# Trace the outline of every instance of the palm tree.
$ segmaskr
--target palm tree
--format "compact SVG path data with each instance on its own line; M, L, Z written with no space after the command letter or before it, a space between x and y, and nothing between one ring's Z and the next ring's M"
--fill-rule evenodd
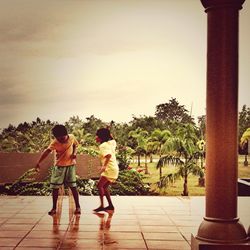
M198 150L195 155L196 155L197 160L200 160L200 164L199 179L199 186L204 187L205 185L205 180L204 176L205 170L204 162L205 156L205 140L201 139L203 140L199 140L196 144L198 146Z
M161 158L163 153L163 145L165 145L165 152L168 145L169 145L169 141L171 137L172 136L170 131L169 130L165 130L155 129L152 133L150 139L152 149L156 151L159 156L159 158ZM157 166L157 170L159 167L159 177L161 180L162 176L162 165Z
M250 139L250 128L247 128L243 134L240 140L240 144L241 148L248 147L247 152L245 155L245 157L244 166L248 166L248 162L247 158L249 151L249 147L250 147L249 143Z
M191 173L196 175L200 173L200 168L197 163L197 159L196 157L198 150L197 144L198 138L197 139L195 128L193 124L184 124L179 127L175 136L168 141L168 143L164 144L162 150L167 153L165 156L161 157L157 165L157 167L163 166L167 163L173 163L177 168L177 172L175 173L175 177L180 176L184 179L183 190L182 196L188 196L188 175ZM166 180L166 176L160 180L162 186Z
M135 149L135 153L138 157L138 166L140 166L140 157L141 155L145 155L145 174L149 174L147 162L147 158L148 154L149 154L147 148L148 150L148 142L149 140L148 133L147 131L142 129L140 127L135 130L130 131L129 136L136 139L137 145Z

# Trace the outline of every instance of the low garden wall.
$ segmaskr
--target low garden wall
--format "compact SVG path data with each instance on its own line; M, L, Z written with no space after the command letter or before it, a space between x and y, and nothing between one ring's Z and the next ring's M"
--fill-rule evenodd
M16 180L28 170L35 167L37 161L42 153L18 153L12 152L10 153L0 152L0 184L12 183ZM77 155L77 175L84 179L95 178L99 177L99 172L98 167L100 166L100 162L98 157L93 157L89 155L85 154L83 155ZM36 177L36 181L41 181L45 179L48 174L48 168L53 165L54 154L50 154L41 164L41 170Z

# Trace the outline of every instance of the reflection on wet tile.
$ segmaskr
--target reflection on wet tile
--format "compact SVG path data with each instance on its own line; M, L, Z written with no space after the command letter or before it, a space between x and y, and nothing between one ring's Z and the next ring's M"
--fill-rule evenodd
M39 219L43 217L45 215L41 214L32 214L22 213L18 213L20 214L16 214L11 217L12 219L16 218L23 219L27 219L25 218L29 219L31 218L34 219Z
M63 224L65 225L61 225L45 224L38 224L31 230L36 231L40 231L55 230L53 231L63 230L63 231L67 230L68 226L69 225Z
M20 238L0 238L0 245L1 249L3 247L14 247L20 242Z
M141 233L139 232L104 232L104 237L108 237L107 236L112 238L113 239L118 241L119 240L125 239L130 240L142 240L143 238Z
M98 214L93 214L92 208L95 208L99 201L98 196L80 196L80 202L82 205L82 213L79 217L74 215L74 206L72 199L65 196L60 196L60 201L58 207L57 214L53 216L48 216L47 212L51 206L51 197L0 197L0 250L18 249L29 250L48 249L66 249L70 250L87 249L93 250L98 249L110 250L117 249L121 250L130 249L173 249L190 249L190 245L191 233L196 234L204 213L204 197L189 197L188 199L181 197L142 197L128 196L122 197L116 196L112 197L116 209L114 214L105 212ZM239 209L240 212L239 217L243 219L243 223L248 226L250 221L249 210L250 204L249 199L243 202L244 207Z
M72 239L76 238L81 239L92 239L101 238L99 237L103 238L103 234L99 235L101 234L98 232L81 232L77 231L79 232L69 232L66 234L66 238Z
M19 250L38 250L38 247L19 247L19 246L14 249L17 250L15 249ZM55 248L53 247L44 247L40 248L39 246L39 249L44 250L55 250Z
M2 224L0 227L0 231L4 230L5 232L5 230L8 231L25 231L30 230L33 226L33 224Z
M123 232L140 232L140 227L137 225L113 225L111 229L110 230L110 231Z
M37 218L13 218L9 219L5 222L8 224L35 224L39 221L38 220Z
M22 247L49 247L56 248L58 245L60 241L57 239L34 239L36 240L32 239L24 239L20 244L19 246Z
M122 249L120 248L129 249L147 249L146 245L144 241L145 240L132 240L122 239L124 240L120 240L113 242L108 242L104 243L104 248L102 248L106 250L113 249Z
M176 226L156 226L158 227L154 226L141 226L141 231L144 232L178 232L178 228L177 230Z
M180 233L170 232L172 233L166 232L165 233L161 232L157 233L153 232L145 232L147 233L143 233L145 239L148 240L158 240L175 241L181 241L185 240Z
M48 230L44 231L31 231L26 237L27 239L31 238L40 239L38 238L47 239L62 239L65 234L66 231L61 230L55 231L51 230Z
M61 244L60 249L73 249L77 248L82 249L102 249L102 242L100 242L96 239L67 239Z
M149 250L152 249L156 250L154 249L161 250L161 249L168 250L176 250L174 249L183 250L190 250L190 245L185 241L174 241L156 240L146 240L147 245Z
M7 231L3 230L5 231L0 231L0 238L20 238L24 237L27 233L27 231Z
M169 225L174 225L174 224L171 220L164 218L160 220L141 220L140 223L142 225L146 225L150 226L150 225L154 226L158 226L162 225L160 226Z

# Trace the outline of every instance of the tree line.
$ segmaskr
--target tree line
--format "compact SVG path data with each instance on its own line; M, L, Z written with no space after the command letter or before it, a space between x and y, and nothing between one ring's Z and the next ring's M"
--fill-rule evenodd
M183 177L184 182L183 187L183 195L188 195L187 183L188 175L193 174L199 175L202 180L204 176L205 143L206 139L206 119L205 115L199 116L196 124L186 108L178 102L175 98L171 98L167 103L156 105L155 116L147 116L133 117L131 121L127 123L117 123L111 120L108 124L93 115L83 120L78 116L71 117L64 124L67 128L69 133L73 133L79 142L79 153L87 153L93 155L97 155L97 145L95 141L95 134L97 129L104 126L109 126L118 146L118 152L117 156L120 168L124 169L128 167L132 157L136 157L139 167L141 163L141 157L145 157L144 162L145 174L149 174L147 166L147 162L152 160L152 155L157 155L159 160L156 166L159 171L159 179L158 186L161 187L165 186L174 179L180 176ZM26 122L21 123L17 126L10 125L2 130L0 137L0 151L5 152L41 152L46 148L52 139L51 130L56 123L49 120L45 121L38 118L30 123ZM244 105L239 113L239 140L244 132L250 127L250 109ZM161 168L167 164L171 164L176 167L177 171L167 175L163 176Z

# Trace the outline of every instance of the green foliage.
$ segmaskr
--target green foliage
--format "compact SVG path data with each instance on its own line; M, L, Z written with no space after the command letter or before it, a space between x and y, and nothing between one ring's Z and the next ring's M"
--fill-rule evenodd
M34 182L35 176L37 173L35 169L34 168L27 171L13 183L9 185L5 185L4 188L4 192L2 193L5 193L9 195L39 195L37 196L44 195L50 195L51 191L49 185L49 181L39 182Z
M117 180L114 184L111 185L110 190L111 195L149 195L150 193L150 186L147 184L143 182L144 176L139 173L135 171L131 170L123 170L119 172L119 176ZM98 195L99 193L97 187L97 185L98 181L88 180L81 180L78 184L79 191L81 194L92 195ZM87 187L83 187L84 183ZM83 189L83 193L81 193L82 191Z
M81 154L87 154L91 156L95 157L99 155L99 153L97 149L93 147L84 147L80 145L79 145L77 149L78 153Z
M198 174L201 176L202 167L198 166L198 162L197 158L199 158L200 154L198 139L196 133L195 126L190 123L188 124L183 124L177 129L175 136L171 140L171 147L163 145L167 148L167 154L159 159L157 166L157 168L160 168L166 164L170 162L174 164L177 169L176 174L182 177L184 181L183 187L184 187L183 191L183 195L188 196L188 184L187 186L188 179L188 175L192 173L193 174ZM163 177L160 177L159 185L157 185L162 187L164 183L167 184L169 179L167 175ZM170 151L169 148L173 148Z
M31 169L26 172L12 184L6 185L2 189L0 193L10 195L28 195L47 196L51 194L51 190L49 181L49 177L45 182L34 182L35 169ZM149 186L143 182L143 176L135 171L131 170L123 170L125 171L120 171L119 176L117 181L110 189L112 195L147 195L149 191ZM98 195L97 181L90 179L82 179L77 175L77 187L80 195Z
M117 148L117 152L116 156L118 163L119 169L122 170L126 169L129 165L132 159L132 155L134 151L134 150L127 146L118 146Z
M150 116L143 116L137 117L133 116L133 120L131 121L130 122L131 127L130 128L131 132L133 130L135 130L139 127L148 132L149 133L150 133L157 128L162 129L164 129L164 124L161 120L154 118L156 117Z
M80 195L93 195L94 192L95 194L96 186L96 182L90 179L80 179L77 175L77 185L78 191Z
M176 180L179 179L180 179L180 175L177 173L167 173L169 174L165 175L156 183L157 185L160 189L165 188L169 186L171 184L173 185Z
M165 122L167 126L171 131L172 132L175 126L173 126L175 122L180 123L193 123L194 125L193 119L188 113L188 112L184 105L180 105L176 98L171 98L169 102L168 103L160 104L156 106L156 110L155 114L156 118Z
M93 115L90 115L92 116L86 118L87 122L86 121L83 125L83 128L85 132L91 134L95 139L95 136L97 129L106 125L102 120L97 118Z
M149 185L144 183L143 180L143 175L133 170L122 170L124 171L120 171L119 176L115 184L112 185L110 189L112 195L148 195L149 193L150 186Z
M239 113L239 134L238 132L239 139L241 138L243 134L247 129L248 128L250 128L250 108L245 105L243 105L242 109Z
M19 124L16 128L12 125L2 131L0 138L0 151L7 152L39 152L45 149L49 143L51 139L51 130L55 123L50 122L50 120L44 121L37 117L36 121L29 123L25 122Z

